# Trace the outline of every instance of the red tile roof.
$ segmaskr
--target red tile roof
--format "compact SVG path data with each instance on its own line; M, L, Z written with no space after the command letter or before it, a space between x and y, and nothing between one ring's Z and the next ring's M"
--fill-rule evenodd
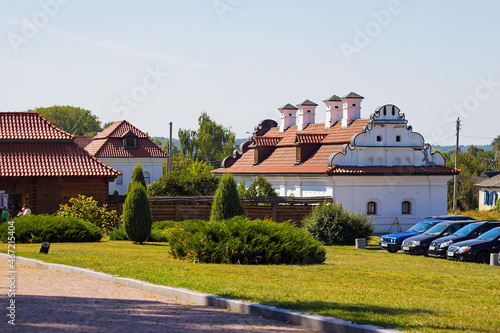
M92 142L88 144L85 148L89 153L98 158L111 158L134 157L152 157L165 158L169 155L149 139L149 136L131 124L124 120L116 122L94 137ZM137 149L125 149L122 144L122 139L127 133L131 133L137 137Z
M110 167L91 156L84 150L73 143L49 142L4 142L0 141L0 177L23 177L58 176L108 176L115 177L121 173Z
M121 120L116 122L105 129L94 137L94 139L115 138L121 138L130 131L139 138L149 138L149 136L125 120Z
M74 136L58 128L36 112L0 112L0 140L73 140Z
M327 171L331 175L381 175L385 174L396 175L450 175L458 174L460 170L451 167L443 166L423 166L419 167L413 166L397 166L393 167L381 166L368 166L364 167L348 166L334 166Z
M296 140L297 143L302 144L319 144L327 135L326 133L318 134L314 133L310 134L311 133L297 133Z
M123 157L158 157L165 158L169 155L165 152L149 139L137 139L137 149L124 149L123 147L122 140L118 138L110 138L106 140L98 139L100 140L95 140L85 148L89 153L98 158L103 158L110 157L114 158Z
M91 142L92 142L93 138L92 136L75 136L74 141L79 147L84 148Z
M282 138L283 137L272 137L264 136L260 137L256 136L258 137L254 137L254 142L255 146L274 146L279 143Z

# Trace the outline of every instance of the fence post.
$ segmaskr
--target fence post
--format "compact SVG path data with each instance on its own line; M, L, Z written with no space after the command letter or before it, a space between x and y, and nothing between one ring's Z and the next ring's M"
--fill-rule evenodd
M490 256L490 265L499 266L500 266L499 259L499 253L491 253Z
M278 207L277 203L273 203L271 204L272 210L272 217L273 221L278 222L278 214L277 205Z
M366 239L364 238L356 238L355 241L355 248L358 249L366 249Z
M174 203L174 220L176 221L180 221L181 214L180 213L180 204L178 203Z

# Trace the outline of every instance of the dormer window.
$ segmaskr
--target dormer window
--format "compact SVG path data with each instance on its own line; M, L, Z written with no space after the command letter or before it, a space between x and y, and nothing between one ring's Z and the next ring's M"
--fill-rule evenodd
M131 133L129 133L123 137L122 142L123 148L127 150L128 149L137 149L137 137Z

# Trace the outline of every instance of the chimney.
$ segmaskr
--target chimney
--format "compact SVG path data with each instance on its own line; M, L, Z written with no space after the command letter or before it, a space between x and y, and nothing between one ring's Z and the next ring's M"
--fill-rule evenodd
M343 109L342 128L347 128L351 124L353 120L361 118L361 101L365 98L353 92L352 92L342 98Z
M298 107L298 116L297 131L302 131L307 125L316 123L315 122L315 110L318 105L315 103L311 101L306 99L305 101L297 105Z
M277 109L281 112L280 118L281 122L280 127L280 132L284 132L288 127L296 125L296 113L298 109L298 108L290 104L287 104L282 107Z
M342 101L339 96L335 95L334 95L329 98L323 101L326 105L326 114L325 129L328 129L332 127L336 122L341 121L342 121L343 116Z

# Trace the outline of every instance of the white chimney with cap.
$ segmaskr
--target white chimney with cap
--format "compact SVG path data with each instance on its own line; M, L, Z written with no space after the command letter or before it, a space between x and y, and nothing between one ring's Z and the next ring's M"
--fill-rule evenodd
M341 121L342 121L343 115L342 101L340 97L336 95L332 95L331 97L323 101L326 105L326 114L325 129L328 129L332 127L336 122Z
M351 124L353 120L360 119L361 117L361 101L365 98L353 92L352 92L347 95L341 98L343 106L342 128L347 128Z
M315 122L315 110L318 105L315 103L311 101L306 99L305 101L297 105L298 109L298 116L297 131L302 131L307 125L316 123Z
M280 111L280 132L284 132L288 127L296 125L296 113L298 109L298 108L293 105L289 104L287 104L282 107L277 109Z

